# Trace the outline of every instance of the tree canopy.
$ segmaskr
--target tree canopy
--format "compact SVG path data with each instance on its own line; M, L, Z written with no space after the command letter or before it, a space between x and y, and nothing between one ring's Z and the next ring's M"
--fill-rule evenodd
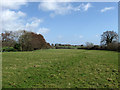
M2 38L2 46L4 47L8 46L6 47L13 47L18 48L22 51L29 51L34 50L41 49L45 48L44 49L52 47L50 45L50 44L45 41L44 37L40 34L34 33L35 32L30 32L23 30L19 31L15 31L15 32L10 31L6 31L1 34Z
M105 31L107 32L103 32L103 34L101 36L101 44L106 45L107 45L113 42L113 41L117 41L118 39L118 34L116 32L112 31Z

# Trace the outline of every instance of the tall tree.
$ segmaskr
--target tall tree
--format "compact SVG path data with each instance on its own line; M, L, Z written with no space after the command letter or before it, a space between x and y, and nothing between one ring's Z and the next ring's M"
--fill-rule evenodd
M31 43L32 37L30 33L31 32L24 32L24 34L19 37L19 43L21 46L21 50L23 51L27 51L32 50Z
M2 46L10 46L8 47L14 46L14 45L16 41L14 39L14 35L12 33L14 32L10 31L6 31L1 34L2 40Z
M21 46L21 50L23 51L27 51L41 49L46 48L50 48L50 44L47 43L44 38L41 34L37 34L33 32L27 32L27 31L22 35L20 36L19 41L19 42Z
M15 44L18 44L18 41L19 37L25 33L25 30L20 30L18 31L13 31L15 32L11 31L6 31L2 32L0 36L2 38L0 39L2 42L2 46L4 47L5 46L10 47L14 47Z
M104 45L108 45L114 41L117 41L118 39L118 34L116 32L112 31L105 31L107 32L103 32L103 34L101 36L101 44Z

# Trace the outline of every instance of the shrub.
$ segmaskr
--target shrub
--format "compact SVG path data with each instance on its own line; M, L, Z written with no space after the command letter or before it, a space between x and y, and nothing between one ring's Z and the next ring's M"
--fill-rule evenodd
M12 47L3 47L2 50L4 52L16 51L17 50Z
M120 53L120 43L118 43L118 50Z
M107 50L107 46L105 45L101 45L100 48L100 50Z
M14 49L17 49L15 50L20 51L20 44L15 43L17 44L14 45Z
M112 43L108 44L107 49L110 50L118 51L118 43L116 42L117 43Z
M92 49L97 50L101 49L100 48L99 45L94 45L92 48Z

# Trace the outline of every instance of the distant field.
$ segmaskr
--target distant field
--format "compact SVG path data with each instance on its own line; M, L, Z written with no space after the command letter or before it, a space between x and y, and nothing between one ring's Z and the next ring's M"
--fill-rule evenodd
M118 88L118 81L117 83L118 75L118 53L113 51L106 51L92 50L88 50L68 49L50 49L48 50L41 50L30 52L3 52L2 54L3 68L3 77L2 75L3 83L3 88L109 88Z

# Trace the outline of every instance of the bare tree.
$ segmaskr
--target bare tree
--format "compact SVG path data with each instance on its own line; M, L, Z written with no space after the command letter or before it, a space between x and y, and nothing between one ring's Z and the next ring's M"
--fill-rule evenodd
M2 40L1 38L2 42L2 46L10 46L8 47L15 46L13 45L17 42L14 40L14 35L12 33L14 32L10 31L6 31L2 33L1 36Z
M105 31L107 32L103 32L103 34L101 36L101 44L104 45L108 45L114 41L117 41L118 39L118 34L116 32L112 31Z
M21 49L22 51L26 51L33 50L32 46L31 48L32 37L30 32L24 32L24 34L19 37L19 44L21 45Z
M25 30L21 30L17 31L5 31L0 34L0 38L1 36L0 40L2 41L2 46L5 47L5 46L10 47L14 47L15 44L18 44L18 41L19 37L25 33Z
M86 42L86 46L87 48L91 48L95 45L94 44L90 42Z

